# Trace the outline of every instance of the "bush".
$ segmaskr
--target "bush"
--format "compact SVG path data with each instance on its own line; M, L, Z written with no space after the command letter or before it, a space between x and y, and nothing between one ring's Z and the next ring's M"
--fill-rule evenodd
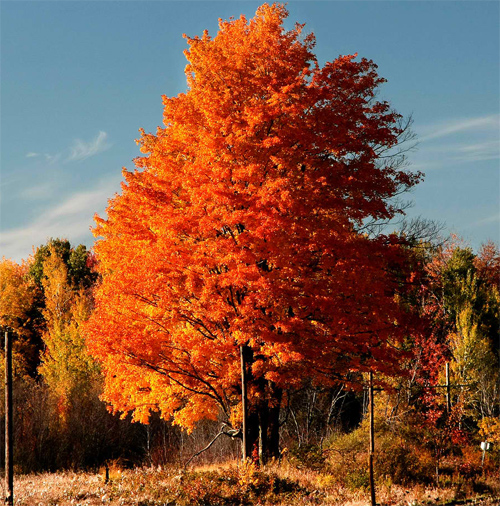
M288 454L288 458L290 462L299 468L305 467L309 469L318 470L323 468L326 460L326 455L322 448L317 445L304 445L300 446L292 446Z
M427 483L434 480L435 467L432 455L426 450L420 450L411 440L407 440L398 430L397 426L381 421L376 424L375 431L375 445L374 466L375 480L404 485L416 483ZM360 427L348 434L338 434L329 441L326 452L329 456L327 463L333 475L337 475L340 482L348 488L365 490L368 486L369 429L368 422L363 422Z
M252 504L262 501L271 503L280 502L283 495L288 496L301 492L302 488L296 483L279 477L273 472L265 471L256 467L253 463L244 463L230 468L213 471L193 471L184 473L179 482L179 488L176 500L180 505L208 505L213 506L243 504Z

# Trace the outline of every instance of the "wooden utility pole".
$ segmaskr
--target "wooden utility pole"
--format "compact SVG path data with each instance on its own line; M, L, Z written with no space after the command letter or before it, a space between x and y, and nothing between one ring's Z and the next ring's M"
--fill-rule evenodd
M240 345L241 376L242 405L242 460L246 461L249 456L247 450L248 429L247 426L248 419L247 398L247 385L246 362L245 345Z
M12 346L10 333L7 329L5 332L5 489L6 491L5 504L9 506L13 506L13 417L12 394Z
M369 405L370 421L369 464L369 478L370 486L371 506L376 506L375 490L374 477L374 468L373 464L374 454L374 444L375 440L374 429L374 399L373 378L373 374L370 370L369 375Z

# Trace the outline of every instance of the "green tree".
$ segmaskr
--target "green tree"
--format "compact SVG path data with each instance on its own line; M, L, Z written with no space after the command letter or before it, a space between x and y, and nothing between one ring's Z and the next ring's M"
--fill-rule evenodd
M66 417L71 406L71 402L76 396L81 397L92 392L95 384L100 378L100 373L98 365L88 354L84 338L81 332L80 327L89 316L92 308L92 299L90 291L84 287L84 278L79 288L75 287L68 277L69 270L60 255L55 246L50 246L42 265L43 273L42 283L45 302L43 312L46 328L43 338L45 348L43 352L39 371L58 400L59 409L62 419Z
M498 249L492 242L482 248L476 255L471 248L452 243L449 247L439 250L428 265L431 287L428 307L432 309L430 313L442 337L448 351L447 358L450 362L453 384L465 386L451 389L453 402L463 406L463 415L471 421L500 414L499 363L497 353L498 349L499 329L498 319L500 307L498 280L494 267L499 265ZM441 381L445 375L440 371Z
M93 267L94 262L93 256L87 249L85 245L81 244L76 247L72 247L69 240L57 238L51 239L44 245L39 246L36 250L29 268L30 275L38 286L43 287L44 269L44 264L48 257L54 255L61 259L67 269L67 280L72 287L78 287L82 286L87 288L93 285L96 281L97 275Z

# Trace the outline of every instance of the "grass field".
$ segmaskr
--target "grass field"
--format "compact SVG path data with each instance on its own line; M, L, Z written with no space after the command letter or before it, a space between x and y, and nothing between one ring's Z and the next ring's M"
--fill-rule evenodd
M104 470L98 473L69 472L16 476L14 488L14 504L26 506L89 506L103 505L118 506L173 506L204 505L208 506L231 505L323 505L362 506L370 504L367 487L356 490L340 486L335 478L327 474L308 470L300 470L285 463L279 466L268 466L264 469L258 469L251 465L235 464L213 467L206 466L182 472L178 469L140 468L125 471L111 466L107 484ZM377 505L404 506L468 504L487 506L498 506L500 499L494 480L490 480L488 494L452 484L438 488L421 486L405 487L381 483L377 484Z

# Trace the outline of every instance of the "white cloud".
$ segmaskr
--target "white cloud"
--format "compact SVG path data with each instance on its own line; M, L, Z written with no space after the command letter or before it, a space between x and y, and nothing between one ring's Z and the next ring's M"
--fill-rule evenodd
M95 155L109 148L111 146L106 142L107 138L107 133L103 131L100 131L97 137L89 142L86 142L80 139L76 139L73 145L70 150L70 154L66 160L67 161L76 161L85 159Z
M44 156L46 161L51 165L57 163L61 158L62 154L60 153L53 154L55 155L45 153Z
M500 139L461 146L458 150L459 152L459 158L468 161L493 160L500 158Z
M93 140L86 142L80 139L75 139L72 146L60 152L54 154L48 153L44 153L30 152L26 154L26 158L32 158L43 157L45 161L52 165L60 161L64 157L63 163L78 161L86 159L110 148L112 146L107 143L108 134L103 131L99 131L98 135Z
M478 117L444 122L415 129L421 133L419 140L419 148L412 159L425 171L447 167L454 165L498 160L500 156L500 115L488 115Z
M496 115L491 115L465 119L460 119L451 121L437 125L434 125L422 128L423 133L425 134L419 137L419 142L423 142L451 135L457 133L467 131L476 131L493 130L498 132L500 124L500 118L498 114Z
M496 213L495 214L484 218L473 223L469 225L469 227L473 227L495 223L500 223L500 214Z
M45 199L49 197L53 194L54 190L54 184L48 182L44 184L39 184L28 188L24 188L20 193L20 197L24 199L31 200L36 200Z
M51 237L68 238L72 243L85 242L91 242L90 228L94 225L93 218L95 212L102 212L107 204L107 200L113 196L120 188L116 179L101 182L98 186L91 190L75 193L38 216L35 220L28 224L14 229L3 231L0 235L0 247L1 255L16 261L27 258L32 252L32 248L45 243Z

